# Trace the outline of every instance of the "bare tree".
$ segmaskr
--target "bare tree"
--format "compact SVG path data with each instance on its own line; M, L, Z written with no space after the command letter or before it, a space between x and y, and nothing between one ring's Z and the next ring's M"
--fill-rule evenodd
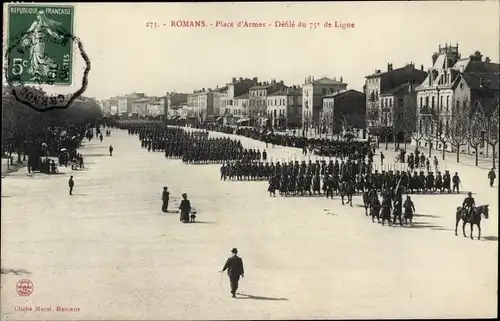
M497 146L499 142L499 109L497 106L492 116L486 118L485 127L485 139L486 143L492 147L492 154L493 168L496 168L496 158Z
M468 114L464 110L457 107L452 112L449 131L449 141L450 145L456 149L457 162L459 162L460 147L465 145L467 143L468 129L468 125L469 119Z
M431 158L432 154L432 149L435 138L436 133L438 130L438 125L439 121L437 113L433 109L429 109L429 112L426 114L421 114L420 116L423 123L423 137L424 141L428 143L428 157Z
M415 117L407 113L403 113L400 118L398 122L399 122L399 127L404 137L405 151L406 149L406 140L409 136L415 141L418 149L419 144L423 137L423 133L421 128L417 128L417 122Z
M446 144L448 143L450 135L449 134L449 124L447 119L446 125L444 124L443 119L438 119L437 122L437 129L434 133L434 138L441 143L442 151L442 160L445 160L446 150Z
M468 125L468 133L467 140L470 147L472 147L475 153L475 166L478 166L479 148L484 140L481 133L483 132L486 123L484 114L476 110L471 116Z

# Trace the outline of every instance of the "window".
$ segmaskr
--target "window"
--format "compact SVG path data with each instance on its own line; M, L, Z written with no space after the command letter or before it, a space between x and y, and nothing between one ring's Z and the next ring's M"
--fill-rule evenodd
M425 106L428 107L429 105L429 98L427 95L425 98Z
M423 97L420 97L420 108L424 107L423 106Z
M432 110L434 110L435 106L435 97L432 97L431 104Z
M456 111L458 111L460 107L460 99L457 98L456 103Z
M326 93L326 88L322 88L322 94L325 95Z
M438 107L439 107L440 110L443 106L443 102L444 98L442 95L440 98L440 102Z
M447 98L446 101L446 111L449 111L449 104L450 96L445 97Z

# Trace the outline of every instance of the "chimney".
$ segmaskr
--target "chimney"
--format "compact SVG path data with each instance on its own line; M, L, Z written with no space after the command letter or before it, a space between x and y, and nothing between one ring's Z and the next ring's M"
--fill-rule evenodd
M343 81L343 77L341 75L340 80L341 84Z
M279 82L282 86L284 83L284 81L282 80Z
M276 80L274 79L272 79L271 82L271 84L274 84L272 85L276 84Z
M389 72L391 72L393 70L392 65L392 63L388 63L387 70Z
M377 74L381 73L381 70L377 69L376 71L375 69L375 74Z
M336 77L335 76L333 80L336 81Z
M438 53L434 53L432 56L432 60L433 66L439 56Z
M485 62L489 63L491 61L489 57L486 57L485 60Z
M233 77L232 80L233 83L236 82L236 77Z
M252 80L256 83L258 83L258 77L254 77Z
M239 77L239 78L240 83L243 79L242 77Z
M424 67L422 63L420 69L422 72L424 69Z

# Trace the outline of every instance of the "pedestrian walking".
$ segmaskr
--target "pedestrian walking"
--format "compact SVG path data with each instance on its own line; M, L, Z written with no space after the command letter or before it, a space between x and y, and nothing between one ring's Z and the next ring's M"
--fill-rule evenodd
M69 188L69 195L72 195L73 190L74 186L75 182L74 184L73 176L70 176L70 178L68 182Z
M188 223L190 219L189 216L191 210L191 206L190 202L187 198L187 194L183 192L182 197L183 198L182 200L179 207L180 213L180 221L184 223Z
M493 187L494 182L496 178L495 168L492 168L490 172L488 174L488 178L490 182L490 187Z
M166 185L163 189L162 198L162 203L163 201L162 208L162 212L166 213L168 212L169 198L170 193L167 186Z
M439 162L436 156L434 156L433 164L435 168L435 172L438 172L439 170Z
M382 165L383 167L384 158L385 160L385 154L384 156L383 152L380 152L381 167Z
M113 150L113 146L111 145L110 144L109 149L110 156L112 156Z
M228 274L230 281L231 293L233 298L235 298L237 289L238 289L240 275L243 279L244 276L243 259L237 256L238 251L235 247L231 251L233 255L229 258L227 260L223 268L220 272L221 273L228 269Z

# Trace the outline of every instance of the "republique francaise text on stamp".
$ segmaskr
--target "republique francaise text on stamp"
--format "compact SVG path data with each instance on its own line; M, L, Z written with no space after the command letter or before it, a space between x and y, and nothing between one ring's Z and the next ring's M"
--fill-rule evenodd
M13 94L17 100L39 111L44 111L56 108L67 108L79 96L85 91L87 84L87 79L90 68L90 62L79 39L73 35L74 19L74 6L19 4L10 4L8 8L8 25L6 61L5 71L6 79L11 88ZM25 85L39 85L50 86L54 88L72 85L73 65L74 61L73 48L76 43L86 64L81 88L72 95L47 95L42 91Z

